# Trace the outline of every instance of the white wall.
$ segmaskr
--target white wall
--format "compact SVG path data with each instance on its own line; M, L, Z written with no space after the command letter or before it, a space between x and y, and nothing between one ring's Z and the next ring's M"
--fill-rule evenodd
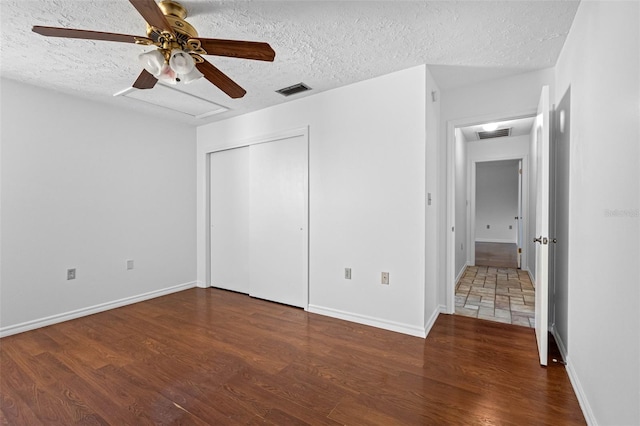
M467 160L468 143L460 129L455 129L454 164L455 162L455 266L455 277L459 276L468 262L468 226L469 204L467 174L468 167Z
M439 166L438 161L438 143L440 136L440 91L429 69L425 67L426 95L426 166L425 174L427 194L431 194L431 202L427 201L426 212L426 231L425 272L424 299L424 329L428 331L435 321L440 310L440 305L438 299L438 273L440 266L439 261L438 230L438 213L440 204L445 204L446 200L438 195Z
M428 281L425 286L426 229L429 218L425 220L427 116L431 117L426 107L429 77L425 65L304 98L198 128L198 278L200 285L206 285L206 158L208 152L239 144L250 139L286 130L309 126L309 157L310 213L309 310L421 336L425 329L425 294L435 295L435 283ZM380 285L381 271L390 272L390 286ZM352 280L344 280L344 267L352 267ZM431 313L435 312L437 302L433 299ZM435 233L435 215L432 220Z
M640 167L640 112L639 108L640 90L640 2L589 2L582 1L579 7L572 27L556 66L556 104L571 87L570 200L569 241L568 370L592 424L611 425L640 425L640 277Z
M447 146L449 138L453 138L453 125L464 123L468 125L511 117L535 114L542 86L549 85L553 94L553 69L545 69L531 72L443 91L441 98L441 128L448 130L441 132L438 150L439 165L438 174L438 193L446 197L447 179ZM438 268L439 300L442 305L447 303L447 289L448 281L446 276L445 259L447 252L447 234L450 230L447 226L447 214L446 203L441 203L439 206L438 265L444 265ZM470 159L472 155L470 143L468 154Z
M468 156L469 162L486 161L496 161L527 157L529 153L530 140L528 135L519 136L505 137L475 141L468 143Z
M475 242L517 243L517 222L515 218L518 214L518 160L505 160L501 161L476 163L476 186L475 209L476 219Z
M175 125L54 92L2 80L1 245L1 332L9 334L68 317L74 311L86 313L88 308L112 304L125 299L193 286L195 277L195 130L182 125ZM77 279L66 281L67 268L77 268ZM134 259L135 269L127 271L125 262Z

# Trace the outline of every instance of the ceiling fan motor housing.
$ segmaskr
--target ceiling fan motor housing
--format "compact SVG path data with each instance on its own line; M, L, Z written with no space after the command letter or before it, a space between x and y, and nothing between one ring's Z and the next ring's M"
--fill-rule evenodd
M176 1L170 0L163 0L158 5L165 16L168 22L176 34L177 41L184 45L190 39L199 37L196 30L192 25L185 21L187 14L186 8ZM156 43L161 35L161 30L153 27L147 24L147 36Z

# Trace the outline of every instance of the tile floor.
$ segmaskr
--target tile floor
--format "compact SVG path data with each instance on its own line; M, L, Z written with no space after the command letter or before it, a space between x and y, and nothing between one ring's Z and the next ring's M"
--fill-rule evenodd
M456 286L455 301L455 313L459 315L529 327L534 327L535 309L535 297L534 288L527 272L512 268L505 268L486 266L469 266Z

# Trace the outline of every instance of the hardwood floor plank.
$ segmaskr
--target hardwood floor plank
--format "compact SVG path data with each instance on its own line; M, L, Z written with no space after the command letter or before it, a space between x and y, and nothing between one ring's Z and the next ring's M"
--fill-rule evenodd
M225 386L225 390L241 404L262 418L272 422L274 418L288 418L296 424L332 425L336 423L327 418L325 414L301 405L279 389L279 382L275 376L268 380L263 380L269 376L259 377L256 371L249 369L235 376ZM289 424L287 423L279 423L275 424Z
M535 337L532 329L452 315L440 315L426 340L313 314L300 309L259 300L228 291L196 288L2 339L0 343L0 422L13 425L86 424L148 425L155 424L231 425L264 424L360 425L485 424L581 425L585 421L564 368L559 364L539 367Z
M497 243L475 242L475 265L483 266L511 268L517 268L517 244L513 243Z
M0 424L5 425L35 425L40 423L40 422L31 409L22 401L18 401L13 397L0 392Z

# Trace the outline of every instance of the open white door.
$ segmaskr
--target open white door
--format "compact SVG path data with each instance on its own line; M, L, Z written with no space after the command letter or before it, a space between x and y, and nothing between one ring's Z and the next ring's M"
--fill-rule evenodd
M536 177L537 181L535 235L535 330L539 354L540 364L546 366L548 351L548 283L549 239L549 180L550 128L549 124L550 115L549 92L548 86L543 86L533 131L536 157L536 164L537 170Z

